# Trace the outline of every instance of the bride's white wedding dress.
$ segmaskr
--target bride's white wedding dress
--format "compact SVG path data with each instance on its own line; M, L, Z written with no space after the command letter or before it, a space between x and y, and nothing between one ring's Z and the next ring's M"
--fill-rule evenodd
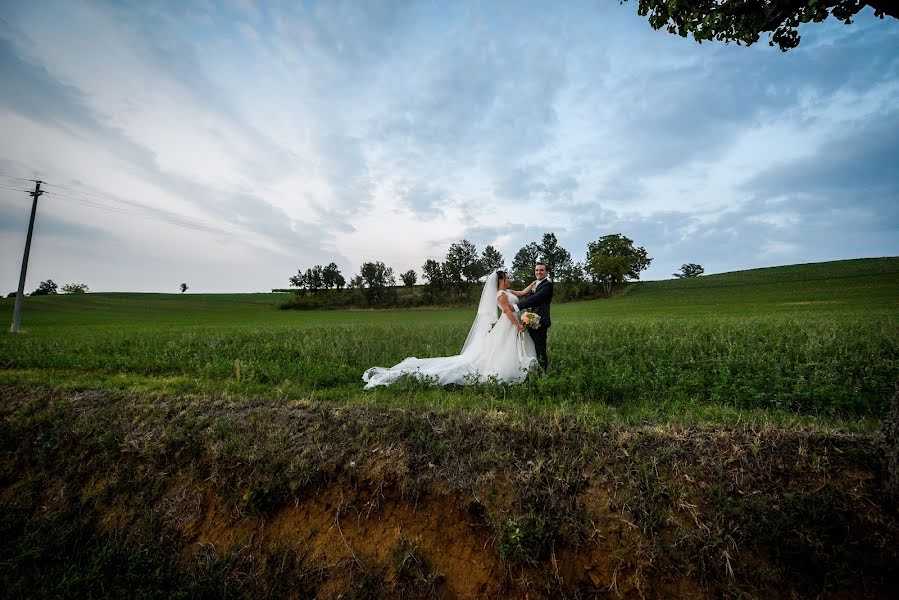
M529 370L537 361L534 344L528 332L520 333L516 326L504 314L498 313L500 296L505 295L517 316L517 298L511 291L497 291L497 276L495 272L488 277L481 297L477 315L460 354L453 356L420 359L412 356L391 368L374 367L367 370L362 377L366 384L364 389L391 384L404 376L426 378L442 385L454 384L463 385L486 381L492 378L509 383L519 383L525 379Z

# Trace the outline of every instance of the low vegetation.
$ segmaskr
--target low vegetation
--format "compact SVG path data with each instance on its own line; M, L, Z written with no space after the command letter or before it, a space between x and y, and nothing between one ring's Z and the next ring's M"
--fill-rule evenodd
M898 582L899 530L894 504L881 487L878 429L893 400L899 365L896 323L899 258L777 268L639 284L611 299L554 305L549 374L531 376L522 386L487 385L443 389L412 382L363 393L360 373L369 366L393 364L407 355L432 356L459 352L472 310L280 311L287 294L207 295L91 294L27 298L21 334L0 336L0 585L10 597L132 595L346 597L589 597L810 596L829 594L886 597ZM2 314L12 315L12 300L1 301Z

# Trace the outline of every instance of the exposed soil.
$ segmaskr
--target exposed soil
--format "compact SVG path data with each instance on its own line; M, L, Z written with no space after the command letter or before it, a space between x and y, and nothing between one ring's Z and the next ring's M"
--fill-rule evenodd
M274 405L225 400L146 400L97 392L64 392L1 388L0 521L0 581L14 598L34 589L65 596L35 569L59 559L59 548L88 573L68 588L105 596L137 585L113 568L92 568L97 558L83 555L86 548L115 548L114 565L125 561L136 573L157 572L157 592L177 580L206 582L210 595L340 598L383 597L419 598L698 597L721 596L802 597L832 594L849 597L888 597L899 581L899 526L895 509L882 490L877 436L751 428L692 430L652 427L611 429L553 418L513 420L505 415L335 409L305 401ZM142 556L158 556L150 567Z

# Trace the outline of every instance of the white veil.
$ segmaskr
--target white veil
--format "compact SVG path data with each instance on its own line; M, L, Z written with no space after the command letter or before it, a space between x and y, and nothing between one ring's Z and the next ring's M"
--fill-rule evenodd
M479 351L485 338L498 319L497 295L498 289L498 276L494 270L488 277L485 283L479 303L476 316L462 349L461 355L476 355Z

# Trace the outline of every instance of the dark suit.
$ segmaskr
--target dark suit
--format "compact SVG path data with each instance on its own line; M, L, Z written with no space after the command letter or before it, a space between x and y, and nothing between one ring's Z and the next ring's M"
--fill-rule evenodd
M548 365L547 348L547 336L548 330L551 325L550 306L553 295L553 283L546 277L536 288L518 301L519 310L530 309L540 316L540 328L530 330L530 334L534 342L538 361L545 371Z

